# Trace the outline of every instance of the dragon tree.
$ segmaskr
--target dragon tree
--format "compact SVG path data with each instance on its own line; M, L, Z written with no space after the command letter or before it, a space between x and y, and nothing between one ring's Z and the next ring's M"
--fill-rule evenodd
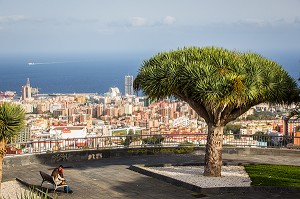
M205 157L205 163L204 176L221 176L223 129L226 124L234 120L255 105L262 103L290 104L299 99L299 90L295 81L279 64L256 53L248 52L239 52L217 47L187 47L181 49L159 53L147 60L143 62L134 81L134 90L140 90L151 99L158 100L167 97L175 97L188 103L206 122L208 126L208 132Z

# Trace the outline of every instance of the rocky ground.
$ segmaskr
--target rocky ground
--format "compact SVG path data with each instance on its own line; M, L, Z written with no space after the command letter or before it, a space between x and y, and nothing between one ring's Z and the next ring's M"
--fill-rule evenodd
M151 172L156 173L172 178L198 186L203 188L224 187L250 187L251 181L243 166L222 166L222 177L209 177L203 176L204 168L203 166L170 166L168 167L143 167L143 169L151 171Z
M28 192L28 188L24 186L20 183L15 180L10 180L12 181L9 181L1 183L1 191L2 199L16 199L21 197L21 194L25 194L25 192Z

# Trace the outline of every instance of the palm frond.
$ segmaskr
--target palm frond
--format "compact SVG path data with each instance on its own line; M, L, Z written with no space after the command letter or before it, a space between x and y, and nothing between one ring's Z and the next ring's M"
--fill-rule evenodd
M0 105L0 140L8 140L12 138L18 134L20 132L24 125L25 113L23 109L18 105L10 103L4 103Z

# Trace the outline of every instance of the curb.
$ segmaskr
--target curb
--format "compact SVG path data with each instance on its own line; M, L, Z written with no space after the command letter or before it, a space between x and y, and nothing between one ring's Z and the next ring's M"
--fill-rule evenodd
M146 170L142 167L150 167L150 165L144 165L145 166L139 165L131 165L129 168L130 170L146 175L166 182L177 186L183 187L192 191L197 192L204 194L213 194L234 193L240 193L261 192L265 192L282 193L286 192L291 193L298 193L300 192L300 188L292 187L288 187L268 186L264 186L236 187L224 187L204 188L200 187L193 184L192 184L163 175ZM166 165L163 166L170 166L170 164ZM152 166L159 166L157 165L151 165Z

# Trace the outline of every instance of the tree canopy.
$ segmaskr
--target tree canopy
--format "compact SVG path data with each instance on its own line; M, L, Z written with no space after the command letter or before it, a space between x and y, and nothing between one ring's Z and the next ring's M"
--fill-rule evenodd
M249 52L244 53L236 51L232 51L217 47L205 47L201 48L195 47L189 47L167 52L159 53L148 60L144 61L134 82L134 89L141 90L152 99L158 99L171 96L174 96L189 103L192 108L198 107L194 110L207 121L211 119L213 113L223 113L224 123L225 124L235 119L237 115L246 111L251 107L262 102L277 103L291 103L300 95L295 81L279 64L260 55L255 53ZM219 119L222 115L215 114Z

